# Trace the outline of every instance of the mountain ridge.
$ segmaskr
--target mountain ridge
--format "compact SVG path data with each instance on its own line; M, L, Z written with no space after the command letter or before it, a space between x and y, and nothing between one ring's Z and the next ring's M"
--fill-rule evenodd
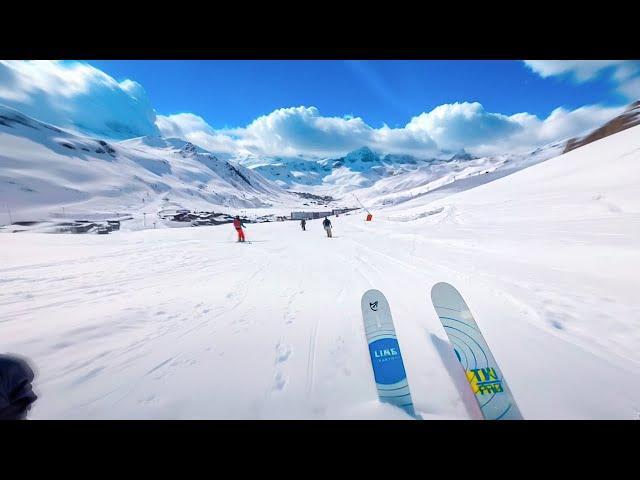
M297 197L262 177L259 173L219 158L215 155L189 142L178 139L145 136L118 142L110 142L97 138L82 136L32 118L12 108L0 105L0 141L3 147L0 151L0 196L10 199L14 211L22 211L28 216L45 217L53 210L72 208L93 211L107 208L121 211L146 208L151 204L161 205L172 202L192 204L200 208L215 206L229 209L263 207L287 202L294 203Z
M584 136L572 138L567 141L563 154L593 142L640 124L640 100L629 105L623 113L607 122Z

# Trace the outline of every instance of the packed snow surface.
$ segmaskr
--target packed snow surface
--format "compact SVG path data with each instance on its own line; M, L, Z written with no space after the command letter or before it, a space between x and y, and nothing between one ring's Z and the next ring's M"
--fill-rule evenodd
M39 396L31 418L219 419L238 418L341 418L409 419L402 410L378 402L361 318L360 296L371 287L381 290L389 300L416 409L427 419L475 419L461 369L430 301L430 288L439 281L449 282L463 293L526 419L631 419L640 417L640 300L637 292L640 263L640 127L635 127L520 171L464 191L427 195L373 211L373 222L364 222L364 211L332 218L335 237L327 239L318 220L307 222L307 232L295 222L251 224L245 229L250 243L237 244L232 226L124 231L103 235L53 235L24 233L0 235L0 350L29 357L37 369L35 388Z

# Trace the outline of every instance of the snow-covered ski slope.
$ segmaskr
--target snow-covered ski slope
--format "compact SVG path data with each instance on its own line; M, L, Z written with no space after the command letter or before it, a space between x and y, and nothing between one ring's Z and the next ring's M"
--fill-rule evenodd
M360 296L371 287L383 291L390 304L416 410L426 419L476 418L465 380L428 295L435 282L448 281L463 294L508 382L525 419L631 419L640 417L640 301L637 292L640 263L640 126L632 128L481 186L446 196L425 196L375 212L372 222L365 222L363 212L334 218L334 239L326 238L319 220L309 221L304 233L296 222L253 224L246 229L251 244L236 244L231 226L115 232L107 235L0 234L0 350L28 356L37 367L36 391L40 396L31 418L345 418L410 419L402 410L378 402L360 311Z

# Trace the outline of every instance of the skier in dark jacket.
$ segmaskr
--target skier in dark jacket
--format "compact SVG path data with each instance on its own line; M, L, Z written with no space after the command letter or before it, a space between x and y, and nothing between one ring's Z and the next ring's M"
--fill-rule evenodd
M306 231L306 221L307 220L303 219L301 221L301 227L303 231Z
M246 228L239 216L236 216L233 222L233 225L236 230L238 234L238 242L245 242L245 236L242 228Z
M325 217L325 218L323 221L323 226L326 232L328 237L331 238L332 236L332 226L331 221L327 218L329 217Z
M32 370L25 360L7 355L0 355L0 420L18 420L25 419L29 410L37 398L35 394L32 390L31 383L34 378L34 374Z

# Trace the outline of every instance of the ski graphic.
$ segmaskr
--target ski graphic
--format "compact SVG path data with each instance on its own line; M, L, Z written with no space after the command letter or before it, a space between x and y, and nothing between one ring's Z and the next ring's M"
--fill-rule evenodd
M486 420L518 420L523 418L508 386L495 360L466 303L458 291L448 283L441 282L434 285L431 291L432 302L458 358L464 369L470 386Z
M403 409L410 415L417 418L412 401L407 378L388 302L385 297L380 291L371 289L363 294L361 304L366 336L375 380L380 401L392 404Z

